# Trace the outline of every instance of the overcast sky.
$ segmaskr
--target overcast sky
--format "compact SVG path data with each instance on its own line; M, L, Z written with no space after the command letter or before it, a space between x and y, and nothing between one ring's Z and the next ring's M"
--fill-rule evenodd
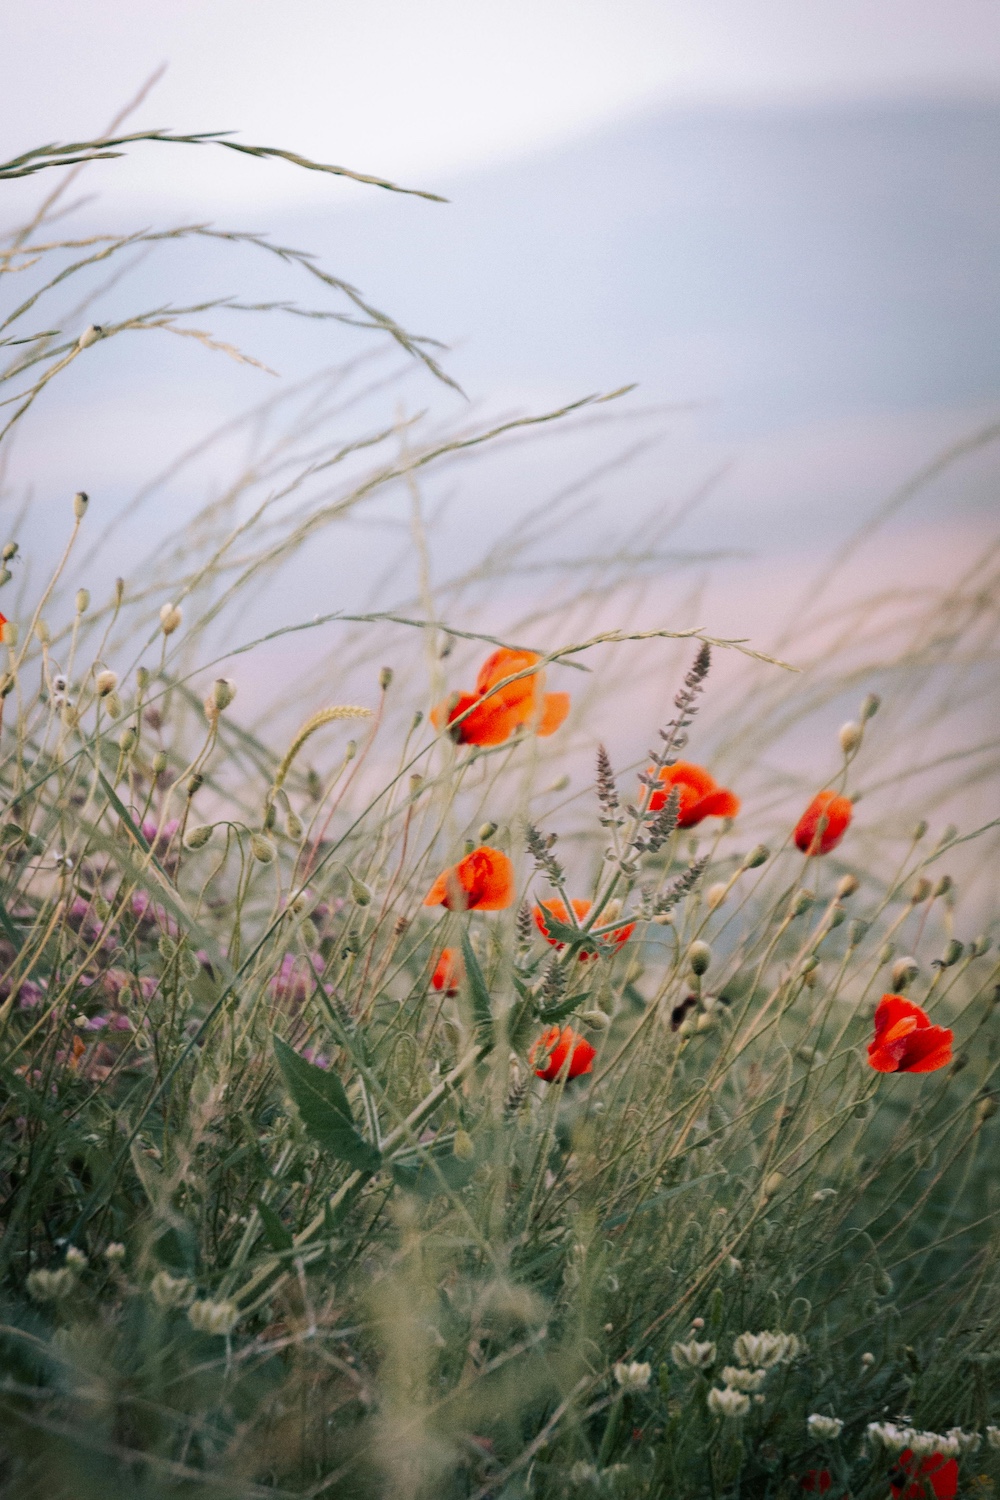
M997 0L502 0L157 0L3 0L0 64L0 153L99 131L158 64L169 70L133 123L189 130L232 127L247 140L294 147L321 158L431 186L444 174L521 154L651 107L709 102L813 100L1000 92L1000 17ZM165 152L112 172L118 189L132 195L255 202L329 193L329 183L275 167L242 169L228 154Z

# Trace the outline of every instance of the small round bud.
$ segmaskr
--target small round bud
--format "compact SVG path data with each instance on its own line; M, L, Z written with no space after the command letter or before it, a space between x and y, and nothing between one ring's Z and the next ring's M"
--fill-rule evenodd
M706 903L710 910L715 910L725 901L729 888L727 884L723 882L718 882L707 889L705 897Z
M184 837L184 844L187 849L193 851L203 848L211 840L214 830L214 825L198 825L188 830Z
M995 1116L1000 1108L1000 1104L995 1093L989 1092L981 1097L977 1103L976 1110L976 1116L979 1121L983 1122Z
M85 588L80 588L77 592L75 598L75 603L76 613L80 615L84 614L90 606L90 591Z
M18 543L10 541L4 544L1 555L4 562L10 561L18 552Z
M894 990L904 991L919 973L919 965L916 959L910 956L903 956L896 960L891 970L891 980Z
M706 973L711 963L712 953L710 946L705 941L697 940L691 944L688 953L688 959L691 970L696 976L701 976Z
M847 757L854 754L862 743L863 735L862 725L854 721L850 721L841 726L838 736L842 750Z
M391 685L393 678L393 669L387 666L381 668L379 676L379 687L385 693Z
M35 625L35 636L42 645L49 645L51 642L51 630L44 618L40 618Z
M811 954L804 959L799 972L804 976L813 972L819 965L819 959L815 954Z
M345 763L351 762L355 757L357 753L357 742L352 739L346 743L344 754L344 759Z
M276 812L273 803L268 803L265 808L263 819L263 826L265 830L270 831L275 827L276 821Z
M692 1330L699 1331L705 1328L705 1319L701 1317L695 1317L691 1322Z
M6 621L2 628L2 642L12 648L16 647L19 637L19 628L16 622L10 621Z
M593 1029L598 1030L606 1030L611 1024L611 1019L604 1011L598 1010L590 1010L581 1012L580 1019Z
M89 497L86 492L81 491L74 494L73 505L73 512L76 520L81 521L86 512L89 504Z
M180 608L170 602L161 607L160 614L161 627L164 635L168 636L175 632L181 624L183 616Z
M785 1176L780 1172L776 1171L769 1174L762 1185L764 1198L769 1198L774 1196L778 1193L785 1182Z
M118 674L108 668L97 673L95 680L95 687L99 697L105 697L114 691L118 683Z
M187 783L187 794L189 799L193 798L201 788L204 783L204 775L200 772L194 772L189 779Z
M419 773L412 773L409 779L409 787L411 796L416 797L421 791L424 785L424 777Z
M270 864L276 856L276 849L274 844L262 834L254 832L250 840L250 849L254 858L263 864Z
M928 830L928 824L926 820L920 819L914 827L911 836L914 843L919 842L924 838Z
M932 888L931 883L926 877L921 877L914 884L909 897L910 903L915 906L921 904L930 896Z
M302 839L304 831L304 826L302 821L294 812L289 811L286 818L286 830L288 837L297 842Z
M474 1142L468 1132L463 1129L458 1129L455 1133L453 1144L453 1154L458 1160L467 1161L473 1159L475 1152Z
M86 1269L89 1263L87 1255L76 1246L72 1245L66 1249L65 1260L65 1264L77 1272L81 1272Z
M954 889L954 883L950 875L945 874L941 876L933 891L933 898L936 899L946 895Z
M119 1264L124 1260L126 1252L125 1245L120 1242L111 1242L106 1247L104 1251L104 1257L110 1264Z
M808 910L815 900L815 893L807 889L805 889L796 893L793 899L792 906L792 915L796 917L802 915Z
M110 718L114 720L120 717L123 710L123 706L118 693L113 691L105 697L104 701L107 712Z
M829 916L829 926L831 930L840 926L846 919L846 914L842 907L834 906L831 910Z
M973 941L969 946L969 951L970 957L975 958L983 956L990 951L992 944L991 940L983 933Z
M953 937L949 942L942 957L934 961L934 965L941 968L949 968L959 961L964 952L964 944Z
M125 580L118 576L115 580L113 596L115 608L120 607L123 601L125 592Z
M497 831L497 824L491 821L487 821L482 824L478 830L477 837L480 844L486 843Z
M152 771L155 776L159 776L167 769L168 759L166 752L160 750L154 756L152 762Z
M862 722L865 722L872 718L878 711L881 705L881 699L877 694L871 693L866 696L861 706L860 715Z
M369 905L372 899L372 893L368 886L352 875L350 878L352 899L357 906L363 907Z
M103 329L101 325L91 324L78 336L77 347L82 350L90 347L102 338L103 334Z
M133 726L127 726L122 732L118 739L119 747L123 754L127 754L133 750L138 738L136 730Z
M4 567L0 569L0 588L10 581L12 574L8 568Z
M874 1354L866 1350L861 1356L861 1365L866 1369L870 1368L875 1364L876 1360Z
M235 698L237 689L235 683L230 679L220 677L215 680L210 695L216 709L220 712L228 708Z
M476 847L476 841L468 837L464 842L463 851L466 856L470 855Z
M148 668L144 666L139 666L136 670L136 678L137 686L140 692L144 692L148 686L151 679L151 675Z
M890 942L886 942L880 950L878 957L878 962L879 966L883 966L891 961L895 952L895 946Z
M859 886L859 880L852 874L845 874L839 881L836 888L836 894L838 899L846 899L855 893Z
M870 927L870 923L862 919L855 919L850 922L848 933L848 941L849 945L852 949L857 947L862 941L866 935Z

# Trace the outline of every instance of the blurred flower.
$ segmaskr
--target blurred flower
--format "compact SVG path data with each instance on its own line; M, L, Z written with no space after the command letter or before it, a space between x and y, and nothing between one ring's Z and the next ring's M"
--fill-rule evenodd
M680 1368L706 1368L712 1364L716 1357L716 1344L711 1342L701 1342L693 1339L686 1343L677 1342L672 1345L671 1356L675 1364Z
M921 1007L898 995L885 994L874 1013L875 1037L868 1047L869 1065L879 1072L931 1072L946 1065L951 1061L953 1030L932 1024L928 1015Z
M709 772L696 764L679 761L675 765L662 768L658 774L664 788L653 793L649 807L650 812L657 812L665 806L670 789L675 786L679 788L678 828L694 827L708 816L728 818L737 816L740 809L740 799L730 790L719 787ZM648 774L652 775L655 767L648 767Z
M435 881L424 900L424 906L442 905L451 910L502 910L512 905L514 898L514 870L509 858L500 851L488 846L481 846L468 854L456 865L442 872Z
M721 1373L721 1377L725 1384L733 1388L752 1394L759 1392L764 1385L768 1373L766 1369L749 1369L732 1366L725 1366Z
M276 1003L293 1007L302 1006L313 992L315 985L313 970L321 974L326 963L321 954L315 953L309 958L286 953L282 958L279 968L269 982L270 995Z
M717 1416L733 1419L746 1415L750 1408L750 1397L729 1387L721 1388L713 1388L708 1395L707 1402L710 1412Z
M768 1369L780 1363L790 1362L801 1352L802 1344L796 1335L767 1331L756 1334L746 1332L736 1338L733 1346L736 1357L741 1365Z
M631 1362L626 1364L619 1362L614 1365L613 1370L614 1376L618 1384L624 1392L634 1392L646 1389L650 1385L651 1373L651 1367L650 1363Z
M909 1430L891 1422L875 1422L867 1424L866 1435L870 1444L883 1448L890 1452L899 1452L905 1447L910 1436Z
M4 642L6 631L6 627L8 623L7 617L0 612L0 643Z
M239 1317L239 1310L234 1302L226 1301L216 1303L208 1300L194 1301L188 1309L188 1318L192 1326L198 1331L217 1336L226 1336L231 1332Z
M568 1057L569 1061L567 1077L572 1079L590 1072L596 1052L595 1048L583 1037L568 1026L561 1030L558 1026L553 1026L542 1034L534 1044L529 1054L529 1061L533 1064L538 1060L544 1065L535 1069L536 1075L550 1083L560 1076Z
M150 1284L150 1291L154 1301L159 1307L168 1308L185 1305L191 1301L193 1293L192 1283L185 1277L172 1277L167 1271L161 1270L153 1278Z
M448 996L455 996L459 991L462 975L462 965L456 951L450 948L443 948L439 956L431 980L432 986L438 991L444 990Z
M798 848L805 854L815 856L828 853L839 844L852 819L853 805L848 797L836 794L831 790L824 790L816 795L806 809L795 828L793 837Z
M807 1419L807 1429L809 1436L823 1440L832 1440L838 1438L844 1426L843 1420L833 1417L817 1414L810 1414Z
M456 742L484 746L500 745L521 727L531 727L540 736L552 735L567 717L570 705L569 695L564 693L544 693L544 672L533 673L494 691L495 685L507 677L535 666L541 659L537 653L500 648L488 658L478 673L475 693L461 692L431 710L431 720L437 728L450 725L469 709L468 715L449 732Z
M996 1449L1000 1449L1000 1427L994 1426L987 1426L986 1431L986 1437L988 1445L992 1448Z
M40 1269L30 1272L26 1279L26 1287L32 1299L38 1301L59 1300L68 1296L75 1290L77 1283L75 1272L71 1266L65 1266L54 1270Z
M825 1494L832 1484L832 1477L828 1469L811 1469L799 1480L800 1487L804 1490Z
M541 903L533 908L533 915L536 926L549 943L559 951L566 946L557 939L550 936L545 923L545 914L549 915L557 922L570 926L570 921L565 904L560 899L552 899ZM611 933L606 933L596 941L609 949L617 950L633 934L635 923L629 923ZM589 900L573 899L571 905L578 921L583 923L593 905ZM579 956L581 960L597 958L597 951L581 950ZM608 910L608 920L613 920L616 913Z
M898 1466L890 1473L890 1486L893 1500L955 1500L958 1488L958 1465L955 1457L947 1458L939 1451L920 1458L909 1447L899 1454Z

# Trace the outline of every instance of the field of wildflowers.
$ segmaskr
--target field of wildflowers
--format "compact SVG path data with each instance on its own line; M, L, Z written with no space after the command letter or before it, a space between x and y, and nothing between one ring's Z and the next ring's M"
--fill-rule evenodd
M994 1161L1000 1031L995 879L986 879L986 935L969 934L946 856L996 848L986 827L933 826L929 723L960 737L961 707L991 691L997 629L994 552L886 631L847 620L842 638L784 643L785 661L691 628L577 633L586 597L486 633L469 607L441 620L433 599L335 622L342 633L316 668L316 690L254 730L240 719L243 602L279 564L373 495L401 486L420 518L418 471L557 414L400 440L399 422L318 453L322 400L301 427L179 533L141 577L94 603L80 561L99 501L66 497L65 545L51 578L34 583L13 531L3 548L0 939L1 1271L0 1494L36 1497L209 1495L481 1500L575 1496L938 1500L994 1494L1000 1471L1000 1198ZM118 332L158 329L188 334L189 308L164 305L119 324L61 329L60 297L141 237L61 238L57 192L3 242L5 425L7 443L56 375ZM649 754L621 769L591 733L580 665L612 671L645 651L673 706L642 726ZM766 759L779 728L848 692L857 706L813 783L783 784ZM437 355L311 260L256 238L252 248L292 261L370 330L440 377ZM110 139L35 152L0 166L0 181L143 144ZM956 740L940 757L950 786L974 752ZM713 718L713 676L721 656L734 662ZM880 767L892 806L867 799ZM159 239L215 233L187 225Z

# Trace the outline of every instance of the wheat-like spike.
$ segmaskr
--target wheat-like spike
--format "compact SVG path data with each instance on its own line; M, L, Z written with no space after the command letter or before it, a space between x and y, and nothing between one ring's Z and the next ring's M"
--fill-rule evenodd
M272 801L282 786L293 761L305 743L318 729L331 722L342 720L371 717L372 711L365 707L353 705L337 705L320 710L304 723L294 738L278 768L267 801Z

